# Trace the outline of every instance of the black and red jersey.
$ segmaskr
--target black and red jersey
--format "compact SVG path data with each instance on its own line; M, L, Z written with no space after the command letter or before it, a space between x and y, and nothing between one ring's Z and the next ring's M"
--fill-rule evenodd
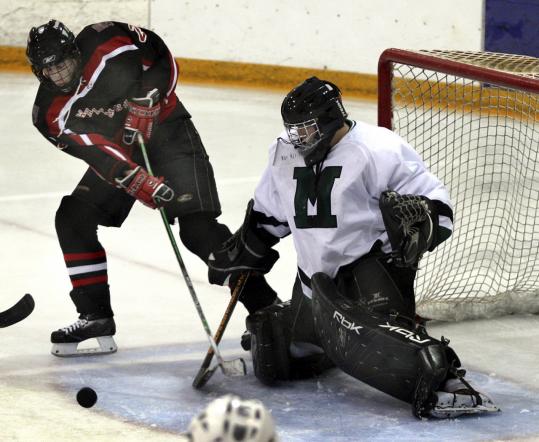
M160 37L150 30L118 22L102 22L85 27L76 37L76 43L81 53L82 71L78 87L71 93L54 92L42 84L38 90L33 109L33 123L49 141L67 153L84 160L97 174L111 183L125 170L135 166L129 150L123 147L120 141L127 110L127 100L146 95L147 91L156 88L160 91L161 105L160 123L173 116L190 116L174 93L178 76L178 67L172 55Z

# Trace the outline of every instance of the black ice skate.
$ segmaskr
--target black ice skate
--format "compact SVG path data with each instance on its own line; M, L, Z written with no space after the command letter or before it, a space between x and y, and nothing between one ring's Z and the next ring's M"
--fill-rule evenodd
M81 315L77 321L69 326L52 332L51 337L52 346L51 353L56 356L63 357L92 355L113 353L117 351L117 346L112 336L116 333L114 318L105 318L93 319L91 315ZM98 347L78 349L80 343L92 338L97 339Z

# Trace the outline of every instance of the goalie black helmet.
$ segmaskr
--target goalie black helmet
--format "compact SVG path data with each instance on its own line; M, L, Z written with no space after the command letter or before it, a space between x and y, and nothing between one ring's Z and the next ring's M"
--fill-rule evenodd
M329 81L321 80L316 77L311 77L293 89L285 98L281 107L281 113L290 141L303 156L307 165L311 165L321 161L325 157L331 146L331 141L336 132L344 125L347 115L342 103L341 93L338 87Z
M79 82L81 65L80 58L80 53L77 47L74 34L60 21L52 19L47 23L31 29L28 37L26 55L31 66L33 72L42 84L54 90L59 90L63 92L71 92Z

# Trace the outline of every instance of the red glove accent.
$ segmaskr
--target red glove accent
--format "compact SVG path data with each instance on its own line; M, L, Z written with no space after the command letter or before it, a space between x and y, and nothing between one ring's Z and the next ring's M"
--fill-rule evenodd
M123 179L116 179L117 186L124 189L130 195L134 197L145 205L154 209L161 206L166 202L171 201L174 195L174 191L169 186L164 183L164 177L155 177L147 173L141 166L134 169Z
M159 93L157 89L152 89L145 97L139 98L133 98L127 102L128 108L128 113L124 124L123 143L128 146L132 145L136 137L136 133L140 131L146 143L150 139L154 127L157 122L161 108L159 101Z

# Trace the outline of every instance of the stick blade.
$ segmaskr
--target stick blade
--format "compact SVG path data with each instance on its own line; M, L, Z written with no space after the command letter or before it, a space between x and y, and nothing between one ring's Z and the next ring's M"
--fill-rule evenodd
M0 328L4 328L12 325L16 323L21 321L31 314L34 309L35 305L33 298L30 294L25 294L15 305L8 309L0 313Z
M204 387L215 372L218 366L219 365L215 365L213 368L205 367L201 367L201 368L195 377L192 383L193 388L198 389Z
M241 357L230 361L225 361L221 364L217 364L211 368L204 366L200 368L192 383L193 388L199 389L205 386L219 367L225 376L234 377L245 376L247 373L246 363Z
M245 361L241 358L231 360L227 361L223 361L220 365L222 372L227 376L233 377L244 376L247 374L247 370Z

